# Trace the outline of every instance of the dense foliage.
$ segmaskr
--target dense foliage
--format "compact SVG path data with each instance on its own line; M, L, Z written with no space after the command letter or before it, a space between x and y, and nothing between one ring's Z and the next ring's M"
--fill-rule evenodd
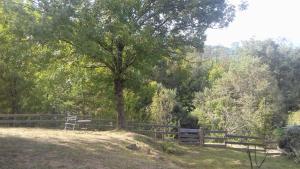
M227 71L223 73L221 77L214 81L211 88L207 88L203 91L196 94L194 102L196 108L193 113L198 117L200 123L213 128L221 129L225 129L231 133L250 133L255 131L261 133L271 127L266 125L277 123L273 125L280 125L284 118L277 116L279 116L281 101L280 94L275 80L272 76L267 66L261 63L260 59L249 57L240 57L242 58L232 59L232 60Z
M5 0L0 3L0 113L62 113L69 112L99 116L103 118L119 118L119 126L123 128L125 119L140 121L155 121L161 123L179 123L185 127L195 127L204 126L209 128L224 129L237 133L250 132L264 134L278 127L285 126L290 112L300 110L300 49L282 41L267 40L263 41L251 40L235 44L230 48L219 46L204 46L206 29L213 27L223 27L230 23L234 16L234 7L223 0L200 1L196 0L181 1L167 0L158 1L152 0L98 0L94 1L80 0L69 1L51 0Z
M299 109L300 97L300 87L299 83L300 79L300 63L299 48L294 49L291 45L289 45L283 41L276 42L271 40L261 41L250 40L243 43L243 47L239 49L239 53L251 55L255 57L259 57L263 62L269 66L273 76L276 78L278 85L284 98L284 105L285 111L293 111Z

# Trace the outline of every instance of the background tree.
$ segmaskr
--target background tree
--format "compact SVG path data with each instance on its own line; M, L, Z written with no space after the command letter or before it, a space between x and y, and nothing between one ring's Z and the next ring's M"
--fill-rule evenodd
M151 113L151 119L158 123L167 124L171 122L172 118L172 112L176 104L176 91L171 89L168 89L163 86L160 84L157 85L157 90L154 95L152 101L151 105L150 105L149 110Z
M300 89L298 84L300 83L299 69L300 65L300 54L298 49L292 46L283 40L276 41L272 40L261 41L253 40L244 41L237 51L238 55L250 55L255 57L259 57L263 62L269 66L273 76L276 78L279 88L284 98L283 102L285 107L285 112L298 110L300 101Z
M269 70L268 66L262 64L260 60L256 58L246 57L242 57L232 61L228 71L224 73L221 77L214 82L211 89L207 88L203 93L201 92L197 93L194 103L196 108L193 113L199 118L200 124L204 124L212 128L225 129L232 133L255 132L255 133L264 134L269 131L275 125L282 125L283 119L280 115L280 104L281 106L280 94L277 86L276 81Z
M36 67L32 66L37 62L31 57L43 51L39 46L33 47L31 43L25 40L14 35L11 31L12 26L9 21L9 15L3 11L5 11L1 2L0 5L0 44L1 42L0 51L0 80L1 84L0 91L0 101L1 107L3 112L15 113L19 113L25 111L36 110L34 105L32 101L37 99L31 92L38 92L36 88L34 88L34 79L32 75ZM32 51L36 50L36 52Z

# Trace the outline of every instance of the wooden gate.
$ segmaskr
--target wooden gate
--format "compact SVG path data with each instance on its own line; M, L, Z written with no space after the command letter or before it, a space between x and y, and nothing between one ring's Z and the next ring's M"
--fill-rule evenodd
M178 137L180 143L187 144L202 144L201 141L201 133L199 129L191 129L183 128L179 128Z

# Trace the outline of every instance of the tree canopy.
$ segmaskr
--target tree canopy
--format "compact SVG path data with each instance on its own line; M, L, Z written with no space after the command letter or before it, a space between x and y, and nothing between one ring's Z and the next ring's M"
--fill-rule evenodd
M114 85L116 108L118 115L120 128L125 128L124 98L123 97L124 83L128 78L128 73L137 71L146 64L149 65L162 57L175 57L185 52L188 47L202 48L205 40L205 30L212 27L223 27L227 25L231 22L234 16L234 7L223 0L200 1L196 0L179 1L169 0L158 1L154 0L102 0L88 1L84 0L64 1L55 0L51 1L45 0L33 0L29 1L5 1L7 8L12 9L15 16L13 22L18 25L23 25L21 28L16 26L16 31L25 38L39 41L41 43L48 43L61 41L72 46L77 54L87 56L90 61L90 66L95 67L106 67L110 72Z

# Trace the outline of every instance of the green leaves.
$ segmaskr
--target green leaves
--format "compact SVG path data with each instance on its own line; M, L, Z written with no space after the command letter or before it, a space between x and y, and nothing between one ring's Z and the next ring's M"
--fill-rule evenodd
M151 112L151 119L158 123L167 124L171 122L172 118L172 114L171 114L176 104L176 90L168 89L164 87L160 84L158 84L157 89L152 99L152 103L149 108L150 113Z
M23 7L23 10L16 12L19 17L22 13L26 13L22 22L24 26L33 27L32 32L28 29L22 29L25 33L30 33L36 38L42 41L59 39L67 42L73 45L78 51L91 57L98 57L100 63L104 63L111 71L115 70L116 63L113 59L117 52L117 43L123 43L126 50L123 51L123 56L124 70L135 62L141 62L145 59L149 61L159 56L166 55L169 50L183 48L190 45L199 48L203 47L203 42L205 39L204 33L206 29L217 25L220 27L226 26L233 18L234 9L232 5L228 4L222 0L206 1L198 1L194 0L182 1L173 1L168 0L160 1L144 0L146 1L132 0L108 0L85 1L80 0L64 2L62 1L51 1L40 0L32 2L17 2L13 7Z
M224 73L221 77L214 82L211 89L207 89L202 93L197 93L194 101L196 109L193 113L200 118L200 123L209 124L214 128L222 128L234 133L251 132L255 132L261 134L270 130L275 123L271 122L273 117L277 117L280 112L281 104L279 89L274 78L266 65L262 64L260 60L252 57L242 57L232 60L228 71Z

